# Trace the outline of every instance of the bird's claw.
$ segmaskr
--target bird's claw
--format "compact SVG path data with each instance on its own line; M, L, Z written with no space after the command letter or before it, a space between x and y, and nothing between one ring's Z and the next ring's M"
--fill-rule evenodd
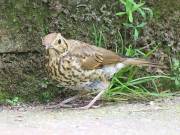
M70 105L59 103L61 104L58 104L46 107L46 109L50 109L63 108L72 108L72 105Z

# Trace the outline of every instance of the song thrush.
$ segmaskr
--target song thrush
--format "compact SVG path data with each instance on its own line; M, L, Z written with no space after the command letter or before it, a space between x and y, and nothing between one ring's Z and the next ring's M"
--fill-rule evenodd
M92 90L100 91L98 95L86 106L83 108L90 108L100 97L105 91L108 87L110 83L110 80L114 74L122 68L128 65L153 65L152 63L143 59L133 58L126 58L122 57L111 51L98 47L76 40L69 39L65 39L60 33L52 33L47 35L42 39L42 43L46 48L46 53L45 57L46 61L45 65L48 73L51 78L59 82L63 86L73 90L94 91ZM76 98L72 98L67 100L62 103L66 103Z

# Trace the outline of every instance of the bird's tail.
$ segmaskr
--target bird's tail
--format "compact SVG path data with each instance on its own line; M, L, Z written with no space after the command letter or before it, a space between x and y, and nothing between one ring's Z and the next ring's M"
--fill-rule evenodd
M158 63L153 63L149 61L144 59L134 58L128 58L124 60L123 63L123 64L128 65L143 66L157 67L162 68L168 68L166 66L157 64Z

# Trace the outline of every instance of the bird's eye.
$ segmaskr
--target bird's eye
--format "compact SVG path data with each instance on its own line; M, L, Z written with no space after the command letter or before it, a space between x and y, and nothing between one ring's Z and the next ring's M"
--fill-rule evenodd
M59 39L58 42L58 44L61 44L61 39Z

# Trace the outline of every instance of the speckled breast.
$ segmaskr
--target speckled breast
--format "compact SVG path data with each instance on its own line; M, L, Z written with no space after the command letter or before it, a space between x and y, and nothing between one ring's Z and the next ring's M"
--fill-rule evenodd
M80 61L79 59L73 56L67 55L66 55L59 57L54 57L56 56L51 57L51 55L47 55L46 58L46 63L45 63L48 74L52 79L57 81L63 86L68 87L72 87L81 86L85 84L86 82L90 82L96 80L100 78L100 75L98 71L96 70L85 70L81 68Z

